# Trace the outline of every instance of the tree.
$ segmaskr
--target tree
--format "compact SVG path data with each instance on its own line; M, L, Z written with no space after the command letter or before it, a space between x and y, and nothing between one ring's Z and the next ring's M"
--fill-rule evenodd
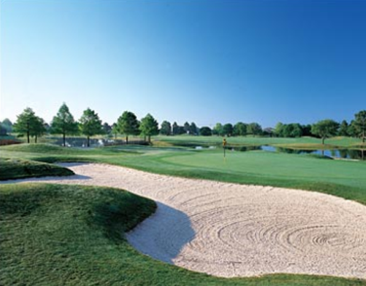
M110 135L112 131L112 126L110 126L106 121L102 126L102 128L105 134L110 136Z
M6 133L11 133L12 131L13 124L12 123L8 118L7 118L3 120L1 124L3 128L7 129L6 130Z
M179 135L179 127L177 123L175 121L172 126L172 134L175 135Z
M184 126L185 133L189 133L190 129L190 124L187 122L185 122L183 128Z
M66 135L70 135L75 134L78 132L78 127L77 123L74 119L73 115L70 112L68 106L64 103L63 103L60 108L57 114L53 119L51 123L51 133L56 134L62 134L63 140L63 145L65 148L66 144Z
M312 129L311 130L312 134L313 134L320 137L322 140L322 144L324 144L326 138L328 138L337 134L337 131L339 127L339 123L329 119L325 119L327 120L322 120L312 125Z
M229 123L228 123L224 125L223 128L223 134L229 137L233 134L233 125Z
M112 128L112 130L111 131L114 136L115 140L117 139L117 136L119 132L118 127L119 126L115 123L113 123Z
M190 125L189 130L189 134L193 135L197 135L198 133L198 129L195 123L193 121Z
M163 121L161 125L160 133L163 135L170 135L171 133L171 126L170 122L166 121Z
M233 135L236 136L245 136L247 133L247 124L240 122L239 122L235 124L233 128Z
M200 128L200 135L205 136L210 136L212 135L212 131L209 127L203 126L205 127Z
M141 118L140 130L143 135L148 137L148 141L150 144L151 140L151 136L156 135L159 133L158 124L157 120L150 114L147 114L142 120Z
M30 135L35 137L35 143L37 143L38 136L39 137L41 137L46 132L46 128L45 126L46 124L43 119L37 116L36 115L36 120L34 126L35 127L31 130Z
M135 114L131 112L127 111L125 111L118 119L117 123L118 127L120 133L125 135L126 144L128 144L128 136L131 135L137 135L140 133L139 130L139 123Z
M348 135L348 130L349 126L346 120L343 120L340 125L338 134L341 136L348 136L349 134Z
M302 130L302 136L312 136L311 129L311 125L309 124L305 125L303 125L301 126Z
M277 137L284 137L283 133L284 131L284 124L282 122L278 122L275 127L274 132Z
M0 135L7 135L7 131L6 128L4 128L2 123L0 123Z
M363 144L365 142L366 130L366 110L362 110L364 111L361 111L356 114L355 115L355 121L354 119L355 127L356 131L362 140Z
M357 129L356 127L355 120L351 120L351 121L348 127L347 132L349 136L353 137L357 137L357 133L356 129Z
M221 123L216 123L216 124L212 131L213 131L213 134L216 135L222 136L224 135L223 131L223 127Z
M90 137L98 134L102 134L103 133L102 126L102 122L99 118L98 114L93 110L89 108L87 108L83 113L79 121L81 125L79 125L81 133L87 136L87 147L91 146L90 145Z
M287 124L283 125L282 133L283 137L301 137L302 135L302 129L300 125L301 124L295 123L290 123L292 124Z
M28 107L21 114L17 116L17 119L13 127L14 127L15 132L19 133L21 135L26 134L27 138L27 143L30 143L30 136L34 133L36 128L37 128L38 121L37 117L32 109Z
M255 123L250 123L248 126L247 131L248 133L254 135L252 136L259 135L262 133L262 128L259 124L254 122Z
M178 133L179 135L186 134L186 132L183 126L178 126Z
M300 124L298 123L292 123L292 131L290 135L292 136L290 137L301 137L303 134L303 130Z
M274 129L270 127L268 127L264 129L263 132L264 135L271 137L273 136L273 131Z

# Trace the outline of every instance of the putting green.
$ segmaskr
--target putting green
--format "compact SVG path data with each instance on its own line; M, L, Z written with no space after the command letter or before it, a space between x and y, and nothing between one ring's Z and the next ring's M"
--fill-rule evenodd
M237 152L233 151L227 151L224 159L223 154L219 152L201 151L187 154L183 156L172 156L164 158L163 161L173 164L178 168L180 166L188 166L218 172L234 174L241 176L254 176L287 180L298 180L310 182L320 182L341 184L347 186L360 187L364 188L366 185L366 164L362 162L334 160L320 159L305 155L285 154L272 153L263 151Z

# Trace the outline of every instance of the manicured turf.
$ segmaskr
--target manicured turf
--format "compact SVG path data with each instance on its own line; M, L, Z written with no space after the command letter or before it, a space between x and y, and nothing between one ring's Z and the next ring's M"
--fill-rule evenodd
M262 151L237 152L227 151L225 161L221 149L196 151L189 148L134 146L119 146L86 150L73 148L64 148L45 144L25 144L6 147L0 147L0 157L21 158L46 162L65 161L82 161L99 162L125 166L156 173L187 177L216 180L230 182L249 184L267 185L318 191L332 194L366 204L366 161L323 160L316 156L266 152ZM54 147L56 152L52 153ZM70 152L65 154L61 152Z
M330 149L342 147L343 148L354 148L363 144L359 138L342 137L336 137L330 138L325 141L326 145L325 146L321 144L321 139L312 137L290 138L261 137L245 136L238 136L236 137L228 137L227 139L228 145L235 146L235 145L252 146L268 145L292 148L313 149ZM155 141L159 141L169 143L173 145L184 146L199 146L222 145L222 137L218 136L194 136L184 135L182 136L159 136L155 137ZM365 143L363 147L366 147Z
M241 183L245 182L245 177L252 177L265 178L265 180L294 181L335 183L353 187L366 187L366 162L361 162L334 160L329 160L306 155L286 154L260 151L240 152L227 151L224 159L222 152L196 152L187 156L168 156L162 160L178 166L189 166L197 169L208 170L225 174L230 174L237 177L237 182ZM239 179L243 176L243 180Z
M150 200L136 196L124 191L108 188L37 184L0 185L0 256L1 261L0 278L0 285L254 285L264 286L277 285L319 285L366 285L366 281L340 278L299 275L270 275L257 278L246 278L224 279L193 272L157 261L138 253L126 241L122 233L132 228L155 210L156 205Z
M30 177L53 176L67 176L75 174L71 170L54 165L50 164L32 161L18 159L0 158L0 180L17 179Z

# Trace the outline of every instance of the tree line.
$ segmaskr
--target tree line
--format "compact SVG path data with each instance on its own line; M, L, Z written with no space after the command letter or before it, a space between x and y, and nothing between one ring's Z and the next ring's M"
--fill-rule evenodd
M0 125L0 134L5 134L14 131L21 135L26 136L28 144L32 136L36 143L38 138L46 133L59 134L63 136L63 144L65 147L66 141L66 136L81 134L86 136L88 148L90 145L90 137L101 134L108 134L116 138L118 134L123 134L128 145L129 136L136 135L143 136L147 142L151 143L151 137L159 134L166 135L179 135L184 134L208 136L216 135L221 136L244 136L248 135L259 136L291 137L314 136L322 139L323 145L326 138L337 135L342 136L349 136L362 138L362 142L365 143L366 127L366 109L355 114L355 118L349 123L344 120L340 123L330 119L323 120L311 125L302 125L298 123L284 124L280 122L273 128L268 128L262 129L261 125L255 122L246 124L248 123L239 122L235 124L227 123L225 124L217 123L212 129L206 125L200 128L193 122L190 123L186 122L181 126L175 122L172 124L166 120L162 122L160 128L157 120L149 113L139 121L133 112L127 111L123 112L122 114L112 126L107 123L103 124L97 113L89 108L83 111L81 118L77 121L74 118L65 102L61 106L49 125L30 108L26 108L17 118L16 122L13 125L9 119L5 119Z

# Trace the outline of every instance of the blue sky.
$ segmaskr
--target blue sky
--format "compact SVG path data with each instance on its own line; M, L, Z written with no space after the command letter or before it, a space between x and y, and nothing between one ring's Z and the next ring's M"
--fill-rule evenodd
M60 0L2 0L0 8L1 55L0 120L7 117L13 120L27 107L33 108L36 113L47 121L51 120L64 101L78 120L87 106L95 110L102 120L112 124L126 110L132 111L140 118L150 113L160 121L166 120L182 124L186 121L193 122L200 126L212 126L216 123L258 122L264 127L274 126L278 122L288 123L295 122L306 124L329 118L339 121L353 119L355 113L366 108L366 1L338 0L328 1L292 0L178 0L174 1Z

